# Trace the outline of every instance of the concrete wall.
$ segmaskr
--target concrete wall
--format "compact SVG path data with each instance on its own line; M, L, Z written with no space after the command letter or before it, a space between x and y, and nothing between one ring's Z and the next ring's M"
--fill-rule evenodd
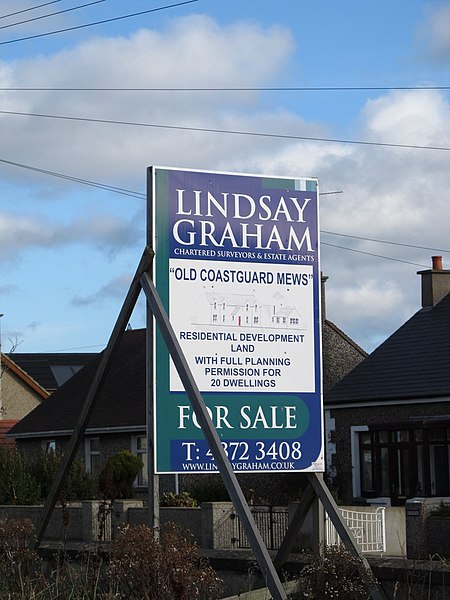
M64 526L64 515L61 507L55 508L44 538L46 540L64 540L78 542L94 542L100 539L109 540L117 536L120 529L127 525L149 524L149 513L141 500L124 500L115 502L111 510L102 513L102 503L98 501L88 501L68 504L66 518L67 527ZM204 503L201 507L191 508L161 507L160 512L161 524L173 522L190 531L199 545L206 549L231 549L236 547L236 542L239 535L237 518L232 504L228 502ZM387 549L385 555L395 557L406 556L405 511L403 507L387 507L385 511ZM320 531L311 513L307 518L298 539L296 550L314 549L317 545ZM38 506L2 506L0 510L0 519L21 519L29 517L37 525L42 507ZM366 512L375 511L375 507L359 507ZM289 506L291 516L297 505L293 504ZM350 506L345 508L358 511L358 507ZM275 512L271 518L277 517Z
M406 536L406 530L405 507L386 507L385 512L385 521L386 551L383 556L394 557L405 557L407 549ZM309 550L315 550L320 539L324 540L324 527L320 528L317 520L320 518L324 519L324 513L317 500L306 517L302 528L297 539L296 551ZM341 509L352 511L375 512L377 507L365 506L338 506ZM289 506L289 519L291 520L299 503L291 503ZM373 554L380 556L379 552Z
M386 542L386 551L385 556L394 557L402 557L406 556L406 529L405 508L400 506L398 507L385 507L385 514ZM338 508L346 509L350 511L360 510L366 512L375 512L377 507L365 506L361 507L349 506L341 506Z
M70 504L67 509L68 513L67 527L64 524L63 508L59 507L55 507L46 532L46 538L51 539L63 540L66 534L68 540L75 541L81 541L83 533L82 522L82 509L81 504ZM41 506L16 506L0 506L0 520L4 521L9 519L20 520L30 518L33 522L35 526L38 524L42 508Z

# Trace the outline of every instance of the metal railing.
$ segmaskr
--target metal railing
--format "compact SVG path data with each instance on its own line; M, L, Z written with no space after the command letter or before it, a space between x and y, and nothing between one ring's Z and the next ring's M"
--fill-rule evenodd
M384 553L386 550L385 508L386 507L378 507L375 512L354 511L345 509L340 509L343 517L348 527L354 536L360 548L362 553ZM341 541L332 522L328 515L325 516L325 536L327 545L338 545Z
M282 542L288 527L289 515L287 509L276 507L268 506L266 507L251 507L251 512L265 545L269 549L278 549ZM249 548L250 545L240 520L236 514L235 521L236 531L233 540L233 546L239 548Z

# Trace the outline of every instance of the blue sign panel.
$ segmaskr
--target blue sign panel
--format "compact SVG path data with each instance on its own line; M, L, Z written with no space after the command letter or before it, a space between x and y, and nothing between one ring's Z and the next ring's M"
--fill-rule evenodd
M318 185L316 179L205 172L154 167L149 171L152 206L152 239L155 252L155 283L210 415L235 471L244 472L324 471L321 380L320 279L318 225ZM155 441L156 471L161 473L212 472L216 465L161 337L156 333L154 353L155 383Z

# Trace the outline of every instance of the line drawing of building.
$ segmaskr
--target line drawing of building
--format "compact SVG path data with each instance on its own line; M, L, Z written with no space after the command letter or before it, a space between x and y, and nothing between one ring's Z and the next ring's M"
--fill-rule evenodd
M301 317L297 309L293 305L288 305L283 294L276 292L266 301L260 302L255 293L230 293L215 291L203 293L196 304L198 311L192 321L192 325L203 325L237 327L284 329L297 330L301 329ZM205 320L205 314L209 315Z

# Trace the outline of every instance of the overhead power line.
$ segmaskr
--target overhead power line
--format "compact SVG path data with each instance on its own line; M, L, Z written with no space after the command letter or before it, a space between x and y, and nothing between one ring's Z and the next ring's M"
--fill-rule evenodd
M62 0L53 0L48 2L30 7L4 15L0 15L0 19L1 19L13 16L27 12L53 4L60 2Z
M184 1L173 4L155 8L111 18L88 23L80 25L33 35L0 42L0 45L4 45L27 40L34 39L57 34L76 30L89 27L121 20L168 9L177 7L197 2L200 0L184 0Z
M0 158L0 163L6 164L50 176L72 181L81 184L128 196L140 199L145 199L147 195L135 191L93 181L72 176L24 164Z
M236 130L229 130L213 128L168 125L118 120L47 114L0 110L0 114L5 114L17 116L25 116L61 120L93 123L140 127L171 130L223 134L229 135L250 136L264 138L308 141L382 147L425 150L446 151L450 151L450 147L440 146L425 146L413 144L408 144L341 139L335 138L325 138L310 136L304 136L288 134L277 134L261 132Z
M55 91L62 92L66 91L73 92L175 92L291 92L295 91L302 92L314 91L318 92L335 91L425 91L443 91L450 90L450 86L433 86L396 86L374 87L264 87L161 87L0 87L0 91Z
M64 10L46 14L21 21L2 26L0 26L0 29L4 29L43 19L73 11L93 5L101 3L107 0L94 0L94 1L84 4L69 8Z
M324 242L321 242L321 244L343 250L350 251L379 258L393 261L412 265L427 269L429 266L404 260L382 255L380 255L364 251L352 248L345 247Z
M146 194L140 192L77 177L8 160L0 158L0 163L6 164L12 166L67 180L100 189L139 199L146 199ZM422 246L384 240L380 240L347 234L342 234L324 230L319 233L352 238L360 240L393 245L436 252L450 253L450 250L427 247ZM354 248L349 248L321 241L321 245L324 245L336 248L368 255L373 257L382 258L426 268L428 267L421 264L367 252ZM322 192L318 195L325 195L339 193L343 191L337 191L335 192Z
M345 234L321 230L321 234L326 234L366 241L378 243L398 246L431 251L436 251L440 252L449 253L450 250L446 249L433 248L409 244L402 243L393 241L382 240L347 234Z

